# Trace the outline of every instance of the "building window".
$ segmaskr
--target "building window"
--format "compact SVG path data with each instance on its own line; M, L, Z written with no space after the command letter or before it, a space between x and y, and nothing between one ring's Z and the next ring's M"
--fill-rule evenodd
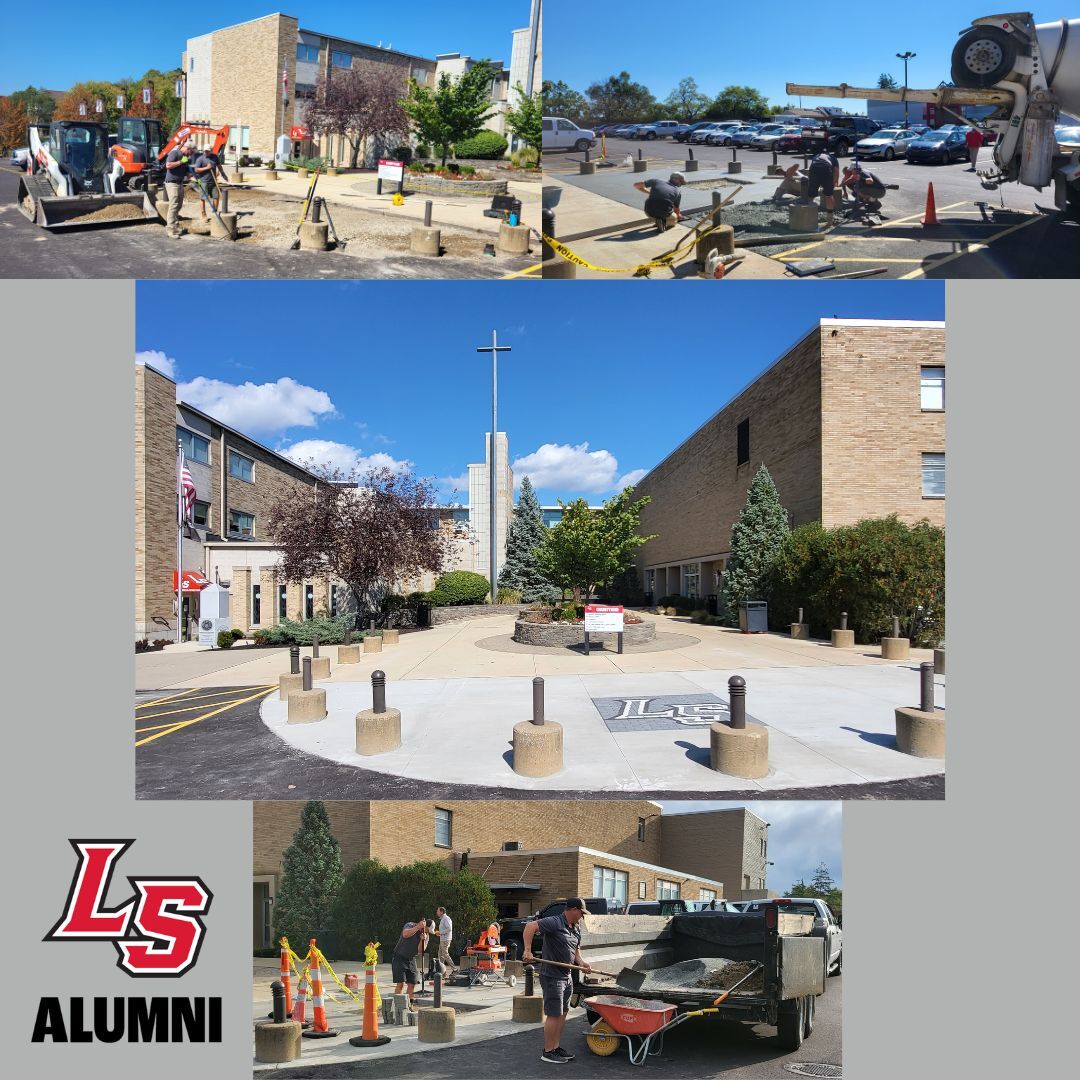
M737 466L748 463L750 459L750 423L748 418L739 423L737 427Z
M331 584L329 588L329 602L330 606L329 613L331 617L336 617L338 613L337 587L335 585Z
M254 536L254 516L248 513L229 509L229 535L250 538Z
M279 619L283 619L287 618L287 585L278 585L278 613Z
M638 898L643 900L647 898L647 883L643 880L639 880L638 885Z
M177 438L182 446L185 457L188 461L209 464L210 460L210 445L208 440L183 428L177 427Z
M314 617L314 588L312 584L305 585L304 608L304 618L309 620Z
M252 584L252 614L251 619L252 625L261 625L261 584Z
M250 126L240 126L240 147L242 150L246 150L250 149Z
M470 513L468 509L454 509L452 512L453 523L458 524L469 525Z
M926 411L944 411L945 375L945 367L922 367L920 381L921 410Z
M209 527L210 517L210 504L204 501L196 500L193 507L193 525L201 527Z
M435 808L435 846L449 848L452 844L452 823L453 815L451 811L440 808Z
M682 595L691 598L697 598L699 595L700 573L700 564L689 564L682 567L682 572L683 584Z
M229 475L233 477L250 483L253 482L253 460L230 450L228 460Z
M932 498L943 498L945 494L945 453L922 453L922 491L923 497Z
M317 63L319 58L319 48L316 46L301 43L297 45L296 54L296 59L299 61Z
M414 68L412 74L412 76L415 81L421 85L426 85L429 74L428 70L423 68Z
M312 84L305 84L297 83L294 92L296 100L313 100L316 95L316 87Z
M703 901L715 901L717 898L717 894L715 890L701 888L699 894L699 899Z
M637 839L643 842L646 837L646 819L642 817L638 817Z
M332 51L332 65L337 68L350 69L352 66L352 54L342 51Z
M657 879L657 900L679 899L680 894L679 883Z
M610 868L596 866L593 873L593 896L612 898L621 903L625 904L627 899L628 873Z

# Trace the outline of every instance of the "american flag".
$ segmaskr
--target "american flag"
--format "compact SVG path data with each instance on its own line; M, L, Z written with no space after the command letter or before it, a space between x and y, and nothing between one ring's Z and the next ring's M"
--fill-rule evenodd
M179 465L180 487L178 494L179 502L182 509L182 520L187 523L193 523L193 509L197 497L196 488L192 477L186 465L182 446L179 451Z

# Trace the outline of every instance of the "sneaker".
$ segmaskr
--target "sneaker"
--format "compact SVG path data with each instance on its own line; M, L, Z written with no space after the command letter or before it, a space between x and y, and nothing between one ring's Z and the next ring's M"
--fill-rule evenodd
M552 1052L561 1056L567 1062L574 1060L575 1055L565 1050L561 1046Z
M558 1047L554 1050L550 1051L544 1051L541 1056L541 1061L551 1063L563 1064L568 1063L569 1059L561 1054Z

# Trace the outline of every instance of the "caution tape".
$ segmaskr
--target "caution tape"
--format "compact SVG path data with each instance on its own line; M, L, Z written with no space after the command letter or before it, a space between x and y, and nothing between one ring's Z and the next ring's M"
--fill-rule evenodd
M719 223L700 233L694 233L687 242L669 252L636 266L615 268L598 266L590 262L559 241L546 235L542 236L543 241L550 245L552 249L568 261L596 272L617 274L629 273L635 276L646 276L654 269L661 269L670 267L696 246L698 241L719 228Z
M316 949L317 955L321 965L326 969L337 984L362 1010L364 1006L361 997L347 986L343 982L320 951ZM380 1009L382 1000L379 991L377 981L374 985L375 995L375 1007ZM337 1004L344 1004L328 992L324 990L324 995Z

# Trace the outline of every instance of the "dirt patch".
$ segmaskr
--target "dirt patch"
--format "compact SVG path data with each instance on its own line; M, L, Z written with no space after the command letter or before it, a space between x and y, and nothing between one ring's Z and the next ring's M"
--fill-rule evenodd
M142 208L130 203L119 203L100 207L96 209L79 215L64 219L67 224L96 223L141 219L145 217Z
M652 992L679 991L689 991L699 989L722 991L730 988L751 971L755 964L747 961L734 961L721 958L707 958L687 961L649 972L641 989ZM758 972L739 987L735 993L756 993L762 990L762 973Z

